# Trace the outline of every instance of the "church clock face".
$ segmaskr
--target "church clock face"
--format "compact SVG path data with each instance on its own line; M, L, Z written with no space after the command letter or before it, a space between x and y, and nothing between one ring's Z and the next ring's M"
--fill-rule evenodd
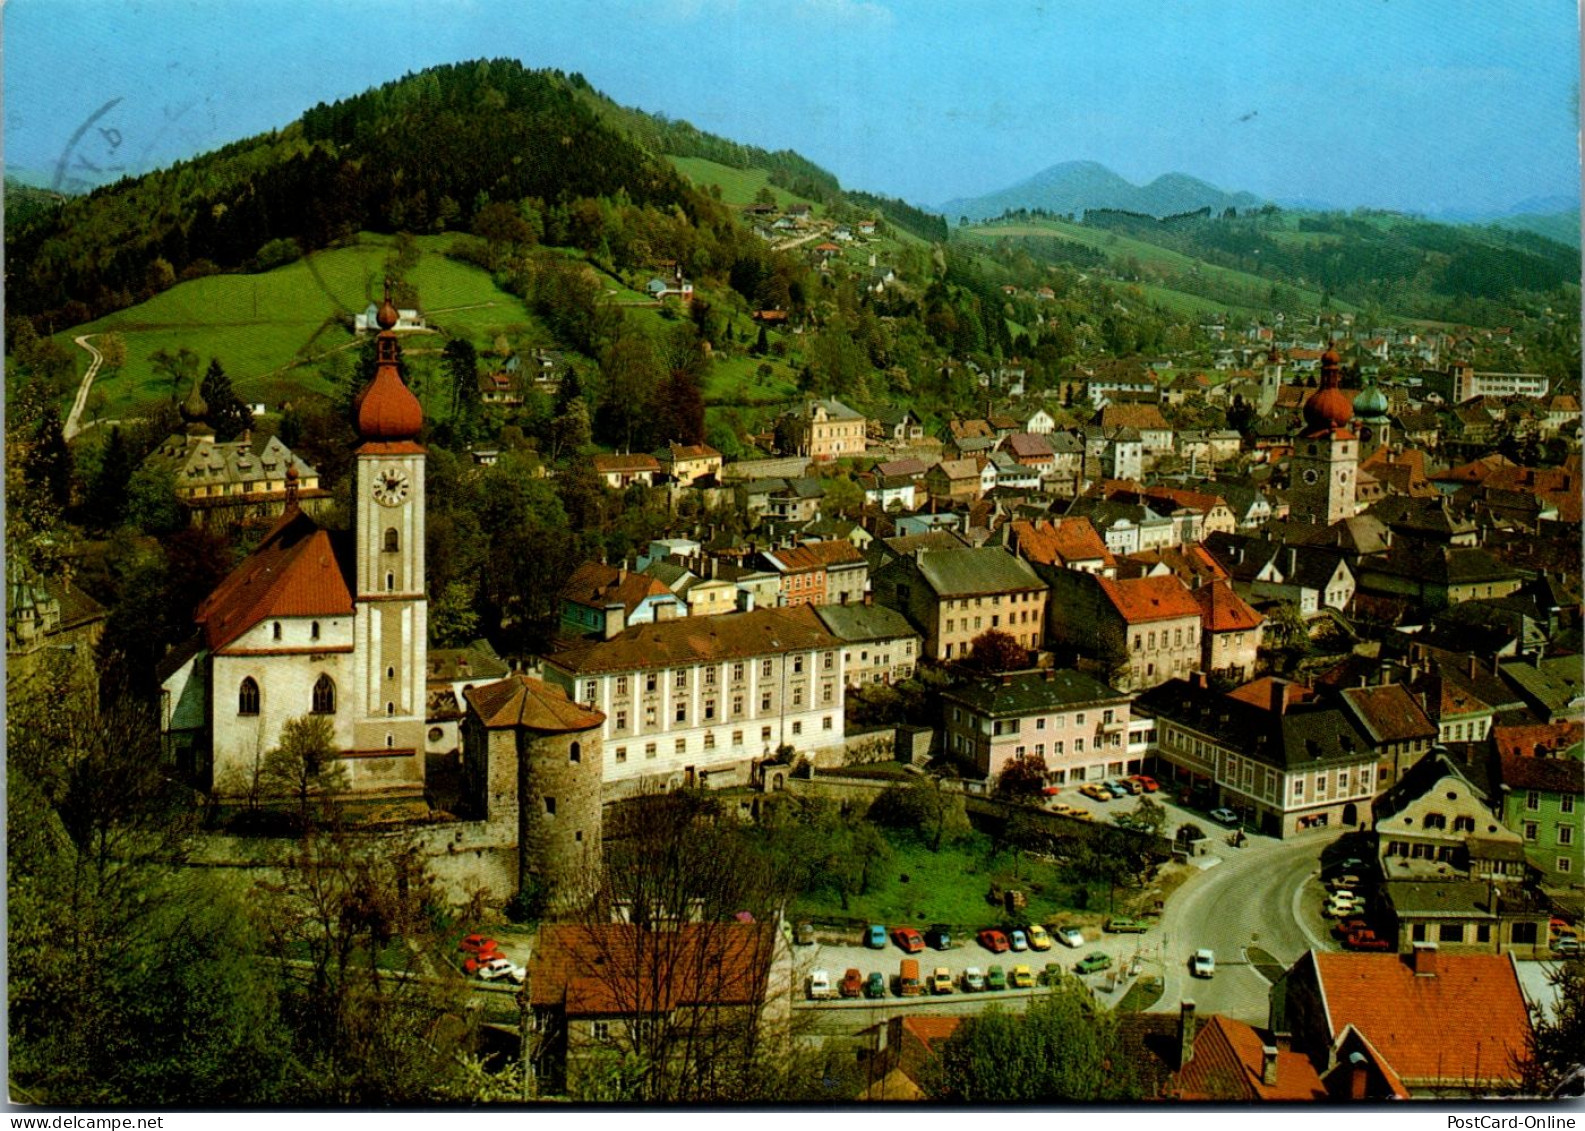
M1315 469L1311 468L1304 471L1302 477L1305 483L1312 485L1316 483L1319 477L1318 473Z
M391 466L375 470L372 493L374 500L382 506L395 507L404 504L409 498L411 487L409 476L402 468Z

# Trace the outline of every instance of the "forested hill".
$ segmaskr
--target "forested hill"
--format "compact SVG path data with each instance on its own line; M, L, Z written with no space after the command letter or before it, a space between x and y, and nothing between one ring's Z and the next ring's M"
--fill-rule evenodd
M65 327L144 300L181 277L268 264L322 247L362 229L424 233L465 229L489 200L541 200L550 216L581 199L621 197L630 204L691 212L703 202L670 164L651 155L587 104L581 79L550 71L532 71L509 59L435 67L331 105L319 104L283 130L243 140L201 157L100 189L6 226L9 310Z

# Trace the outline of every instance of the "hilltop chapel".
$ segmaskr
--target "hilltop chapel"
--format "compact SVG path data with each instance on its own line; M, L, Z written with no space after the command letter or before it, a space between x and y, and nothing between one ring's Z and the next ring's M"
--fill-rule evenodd
M264 755L278 746L284 724L303 715L323 715L331 725L338 761L346 768L349 799L383 816L403 816L423 808L426 704L427 608L425 589L425 450L417 441L424 423L421 405L399 374L395 333L398 314L388 294L378 310L377 371L357 401L353 530L334 534L322 528L298 505L298 469L288 468L286 510L256 549L201 603L196 614L198 634L164 659L160 667L162 724L179 768L223 802L256 794Z

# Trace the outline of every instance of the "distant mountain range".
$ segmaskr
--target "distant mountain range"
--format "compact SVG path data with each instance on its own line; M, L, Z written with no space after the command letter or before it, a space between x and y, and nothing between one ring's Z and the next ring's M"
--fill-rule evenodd
M1098 162L1074 161L1054 165L1013 186L978 197L953 199L935 208L952 223L965 216L972 221L993 218L1009 210L1039 209L1054 213L1079 213L1096 209L1116 209L1162 217L1209 207L1214 210L1257 207L1266 202L1247 192L1231 193L1182 173L1168 173L1138 187Z

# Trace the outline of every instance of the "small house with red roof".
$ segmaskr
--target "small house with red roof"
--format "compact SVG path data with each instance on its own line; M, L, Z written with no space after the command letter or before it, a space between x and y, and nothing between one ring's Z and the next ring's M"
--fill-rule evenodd
M1006 547L1032 564L1043 577L1042 568L1073 570L1110 577L1115 576L1117 561L1087 516L1068 516L1039 521L1015 520L1003 528L1003 540Z
M561 590L561 632L569 636L590 636L608 640L632 625L671 619L686 615L682 602L662 581L643 572L597 562L586 562L573 573Z
M1201 612L1202 641L1200 662L1201 670L1241 681L1254 672L1265 618L1235 592L1228 580L1215 580L1190 591Z
M1045 574L1052 591L1048 609L1050 638L1075 649L1099 667L1104 679L1123 690L1138 691L1199 670L1201 662L1201 609L1190 592L1175 575L1118 580L1069 570L1054 570Z
M1532 1024L1514 962L1504 954L1441 954L1434 944L1423 944L1406 954L1306 952L1273 987L1272 1028L1318 1059L1326 1074L1354 1062L1346 1040L1352 1029L1414 1099L1467 1099L1515 1093L1522 1083L1520 1065L1527 1053Z

